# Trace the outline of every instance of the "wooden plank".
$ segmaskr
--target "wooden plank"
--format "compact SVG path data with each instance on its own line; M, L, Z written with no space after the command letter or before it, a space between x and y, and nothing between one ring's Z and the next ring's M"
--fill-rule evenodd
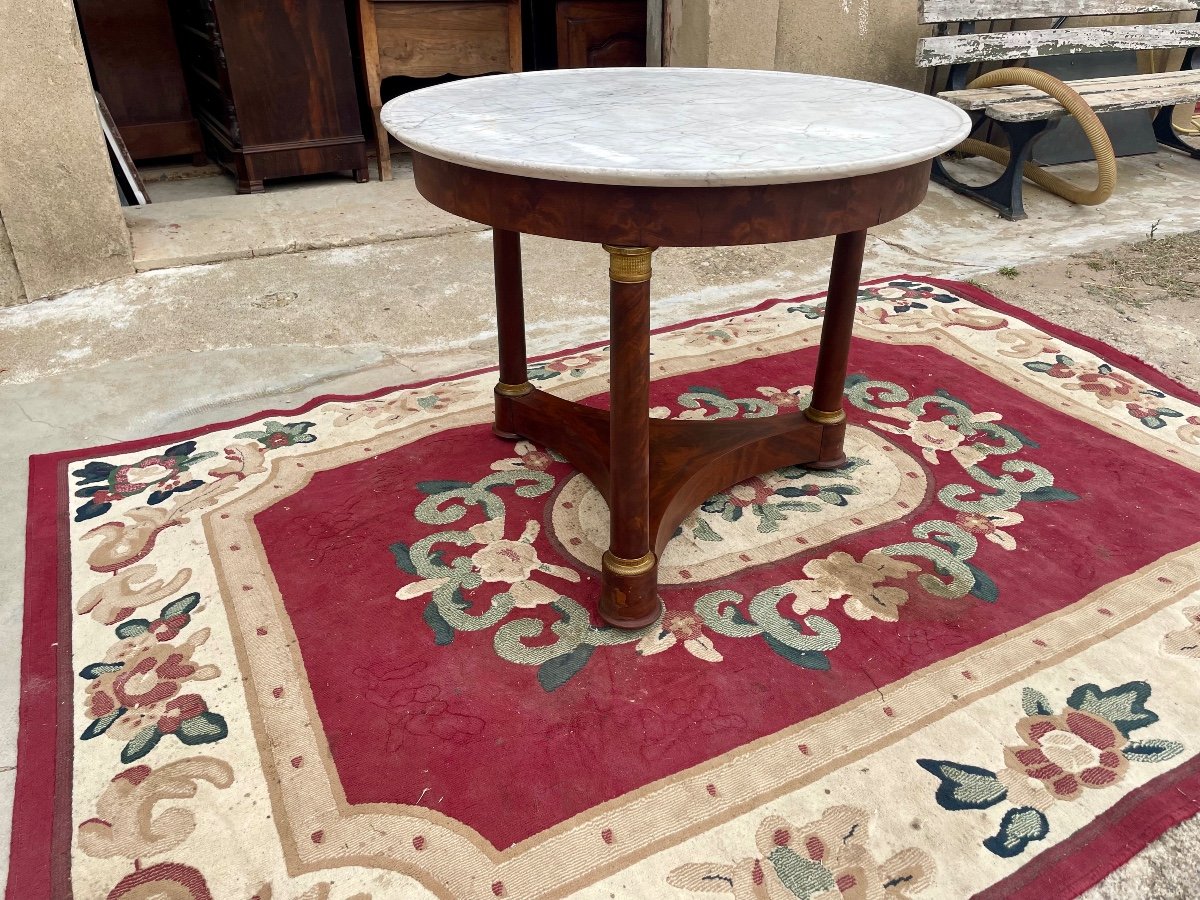
M919 0L919 22L927 24L949 22L1069 16L1138 14L1195 10L1200 7L1200 0Z
M1069 86L1085 97L1101 93L1159 87L1167 89L1180 85L1200 84L1200 69L1165 73L1097 78L1067 82ZM968 111L982 109L995 104L1028 99L1045 99L1046 93L1025 84L942 92L938 96Z
M918 44L916 65L925 67L975 61L997 61L1045 56L1108 51L1166 49L1200 45L1200 23L1107 26L1053 30L998 32L924 38Z
M1098 113L1124 109L1155 108L1200 100L1200 85L1182 85L1172 90L1152 89L1146 88L1138 90L1089 95L1086 99L1090 106ZM1066 114L1057 101L1048 98L1040 100L1022 100L998 105L988 112L990 116L1000 121L1016 122L1058 118Z
M1102 78L1068 82L1096 112L1100 113L1123 109L1153 108L1200 100L1200 72L1186 71L1150 76L1132 76L1127 79ZM1024 85L1003 87L943 93L939 96L965 109L975 110L986 108L989 117L1000 121L1019 122L1058 118L1066 113L1057 101L1042 92Z

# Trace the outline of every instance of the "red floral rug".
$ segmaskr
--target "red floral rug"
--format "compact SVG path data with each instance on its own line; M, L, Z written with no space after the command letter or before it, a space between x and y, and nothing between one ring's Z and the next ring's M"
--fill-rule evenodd
M1200 397L1107 347L1022 313L967 285L903 276L863 287L847 392L849 466L833 473L786 467L718 493L685 521L661 561L663 619L638 633L605 627L594 614L607 510L588 482L547 449L490 435L492 373L482 372L128 444L32 458L20 752L9 897L365 900L408 897L769 898L1072 897L1172 825L1200 810L1200 516ZM752 310L664 330L654 338L653 416L701 419L768 416L804 407L823 313L820 297L770 301ZM585 347L531 366L539 385L572 399L603 403L607 348Z

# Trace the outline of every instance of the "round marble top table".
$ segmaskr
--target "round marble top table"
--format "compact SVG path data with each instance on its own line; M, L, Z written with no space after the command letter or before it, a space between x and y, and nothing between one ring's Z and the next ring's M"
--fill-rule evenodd
M651 625L662 613L657 591L657 560L679 523L710 495L749 477L789 464L827 470L845 464L843 391L866 229L909 212L926 194L932 159L961 142L971 128L967 114L942 100L887 86L822 76L740 70L651 68L559 70L468 79L413 92L387 103L380 117L389 132L412 149L416 186L426 199L445 210L493 227L500 360L493 431L506 439L525 438L558 451L593 482L610 506L610 545L601 562L600 616L629 629ZM654 420L649 417L649 308L652 253L661 246L719 246L797 240L832 235L836 239L811 403L805 412L763 419L706 421ZM602 243L609 256L611 357L609 412L574 403L533 387L527 377L520 250L520 233Z

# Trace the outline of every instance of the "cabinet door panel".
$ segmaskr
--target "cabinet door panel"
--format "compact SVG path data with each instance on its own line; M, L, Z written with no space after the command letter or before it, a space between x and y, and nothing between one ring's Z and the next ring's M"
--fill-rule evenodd
M646 59L646 8L644 0L614 0L608 3L597 0L561 0L556 7L558 50L558 68L618 66L644 66Z

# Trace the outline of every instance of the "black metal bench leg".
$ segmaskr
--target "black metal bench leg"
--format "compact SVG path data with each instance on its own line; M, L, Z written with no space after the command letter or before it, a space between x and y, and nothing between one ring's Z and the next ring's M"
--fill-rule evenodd
M1031 156L1034 142L1057 125L1058 119L1018 123L998 122L1006 134L1010 158L1004 172L993 182L977 186L965 184L949 174L940 158L934 160L932 179L956 192L973 198L998 211L1001 216L1011 221L1024 219L1022 169Z
M1200 148L1187 143L1178 136L1172 124L1172 115L1174 107L1170 106L1160 109L1153 122L1153 130L1158 143L1168 147L1188 154L1194 158L1200 159Z

